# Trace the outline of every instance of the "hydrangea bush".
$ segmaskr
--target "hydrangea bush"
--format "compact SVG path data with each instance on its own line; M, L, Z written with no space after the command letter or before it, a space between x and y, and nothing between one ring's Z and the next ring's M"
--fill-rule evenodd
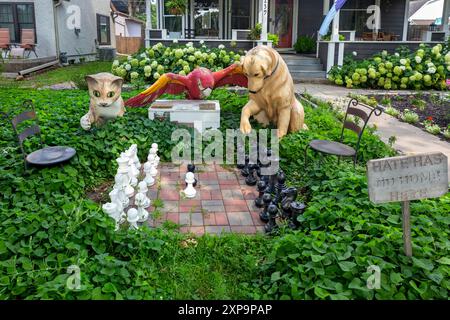
M222 69L237 61L239 61L244 52L227 51L224 45L220 45L216 48L209 48L201 42L199 47L195 47L191 41L185 45L179 45L175 41L174 44L168 47L160 43L154 45L153 47L146 49L142 52L128 57L127 61L120 63L118 59L114 61L112 67L112 73L123 78L127 81L143 81L147 83L152 83L158 79L164 73L171 72L186 75L197 67L205 67L213 71L217 71Z
M446 80L450 78L450 51L448 47L439 44L431 48L425 44L421 44L418 50L413 52L404 47L399 48L395 54L389 54L386 50L375 56L369 59L358 61L349 56L342 67L335 66L330 70L328 78L336 84L350 88L365 88L384 89L388 90L393 89L405 89L424 90L428 89L445 90L447 86Z

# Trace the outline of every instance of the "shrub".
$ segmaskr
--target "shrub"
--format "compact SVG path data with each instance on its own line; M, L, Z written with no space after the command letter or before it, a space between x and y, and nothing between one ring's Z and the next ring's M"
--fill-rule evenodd
M450 139L450 124L443 132L444 137L448 139Z
M419 117L418 114L410 110L406 109L405 109L403 113L400 115L400 119L408 123L413 124L417 123L419 121Z
M294 50L295 49L297 53L311 53L315 52L316 48L316 42L314 38L307 36L300 36L294 46Z
M261 36L262 29L262 25L261 23L257 23L253 29L251 29L249 34L248 37L249 40L259 40ZM274 47L278 46L279 40L279 36L276 34L268 33L267 38L268 36L268 40L272 41L272 43Z
M404 48L398 48L396 54L389 54L386 50L368 59L358 61L354 60L351 56L347 56L342 67L335 66L330 70L328 78L336 84L350 88L369 88L390 90L391 89L406 89L421 90L426 89L447 90L446 79L450 78L450 52L440 44L431 48L427 45L421 44L419 49L414 52L411 52Z
M390 115L394 117L398 117L400 113L398 110L393 107L390 106L385 109L385 113Z
M439 125L435 124L427 124L429 125L425 125L425 130L430 133L434 135L440 134L441 133L441 129L440 129Z
M415 106L415 107L421 111L424 111L427 103L422 99L418 98L414 98L411 102L411 105Z

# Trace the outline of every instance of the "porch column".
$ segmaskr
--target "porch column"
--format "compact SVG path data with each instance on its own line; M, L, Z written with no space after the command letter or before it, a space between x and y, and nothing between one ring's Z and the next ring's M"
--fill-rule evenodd
M340 15L340 11L338 11L335 16L333 20L332 27L331 41L339 41L339 25ZM333 1L336 2L337 2L337 0Z
M268 8L268 0L260 0L260 14L261 20L260 22L262 26L261 36L260 41L263 42L267 42L268 38Z
M151 12L151 0L146 0L146 19L145 38L145 44L146 48L149 48L150 46L150 30L152 29Z
M407 41L408 37L409 21L409 14L410 0L405 0L405 5L404 22L402 38L402 41Z
M445 35L446 39L449 35L450 36L449 26L448 19L449 21L450 11L450 0L444 0L444 4L443 11L442 20L443 30L445 33Z

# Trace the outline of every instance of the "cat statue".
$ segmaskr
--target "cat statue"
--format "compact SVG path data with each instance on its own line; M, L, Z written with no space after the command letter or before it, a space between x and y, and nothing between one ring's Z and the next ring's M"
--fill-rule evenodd
M103 124L107 121L124 115L125 111L124 102L121 96L121 91L123 82L122 78L109 73L97 73L99 74L89 75L85 77L88 86L90 98L90 105L89 112L80 119L80 125L85 130L90 130L94 124L98 126Z

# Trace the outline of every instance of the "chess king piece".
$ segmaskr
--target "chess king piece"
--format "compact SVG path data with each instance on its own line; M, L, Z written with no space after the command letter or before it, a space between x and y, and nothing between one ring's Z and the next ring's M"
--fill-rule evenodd
M286 182L286 177L283 171L281 170L279 170L279 171L276 178L277 178L277 183L275 187L276 195L274 200L274 204L277 205L281 202L282 198L282 191L286 189L286 187L285 180Z
M255 173L258 166L256 165L258 164L249 164L248 167L248 175L245 180L246 184L250 186L255 186L257 182L257 180L255 177Z
M145 176L144 181L146 182L149 187L154 185L155 184L155 180L152 176L151 173L153 164L150 162L146 162L144 165L144 170Z
M139 183L139 191L135 198L135 204L138 208L138 222L143 222L147 221L149 214L147 210L150 207L151 203L150 199L148 198L146 194L148 190L146 181L143 181Z
M194 174L194 180L193 187L196 187L197 186L197 182L198 182L196 178L195 177L195 170L196 168L194 164L188 164L187 167L187 172L190 172ZM186 185L187 187L187 182Z
M185 181L187 184L187 186L185 190L184 191L186 198L195 198L197 192L196 191L193 185L195 181L195 178L193 173L192 172L188 172L187 174L186 172L186 177Z
M102 206L103 213L104 212L105 213L113 219L114 219L115 223L115 231L118 231L119 229L120 224L121 220L121 211L119 207L116 203L107 203Z
M264 193L262 197L264 208L260 213L260 220L267 223L269 220L268 208L272 201L272 195L268 193Z
M134 208L130 208L127 213L127 220L130 226L130 229L138 229L138 227L137 223L139 218L138 215L138 210Z
M130 186L134 194L134 189L127 183L128 179L128 176L118 173L115 177L115 184L113 188L114 188L112 193L114 194L112 196L110 192L110 196L112 201L112 197L117 197L118 201L120 201L124 209L125 208L129 206L129 198L130 198L127 194L127 188ZM117 193L114 193L113 193L115 189Z
M276 221L276 217L278 213L278 209L277 206L272 203L273 204L270 204L267 211L268 211L269 219L268 223L265 226L265 231L266 233L270 233L274 231L277 227Z
M150 169L150 174L154 179L157 176L158 172L158 170L156 168L156 159L154 154L149 154L148 157L148 163L150 163L151 164Z
M291 209L290 207L291 203L295 201L297 197L298 193L296 188L294 187L289 187L283 190L282 191L281 196L282 200L281 201L282 217L286 219L291 218Z
M294 201L290 203L291 218L289 223L289 227L292 229L296 229L300 226L300 222L298 220L298 216L304 213L304 212L306 208L305 204L300 202Z
M254 202L256 207L258 208L262 208L264 207L263 196L265 190L267 186L265 181L261 180L257 182L257 189L259 193L258 197L256 198Z

